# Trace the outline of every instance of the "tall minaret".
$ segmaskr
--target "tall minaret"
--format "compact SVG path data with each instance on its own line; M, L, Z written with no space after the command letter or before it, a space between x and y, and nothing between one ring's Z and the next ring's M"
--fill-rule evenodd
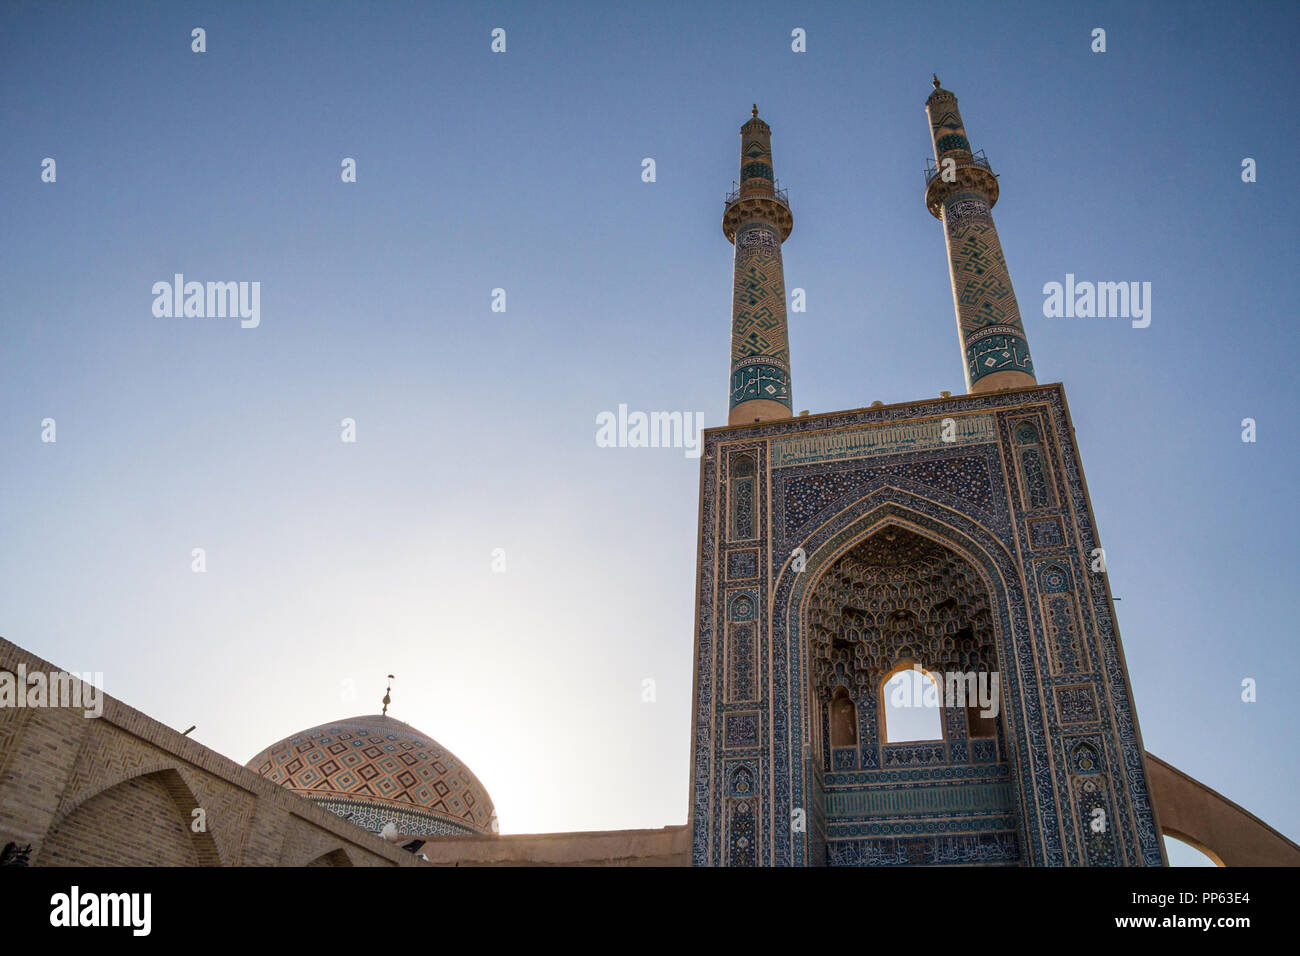
M792 417L792 399L784 279L781 246L792 230L792 217L784 191L777 190L771 160L770 127L759 118L755 104L752 118L741 127L741 170L739 188L728 196L722 224L725 235L735 244L729 426Z
M925 103L931 129L936 168L928 172L925 199L929 211L943 222L958 326L963 352L968 392L979 393L1036 384L1025 332L991 211L999 196L998 181L984 156L972 154L954 94L941 88L936 75L933 81L935 88Z

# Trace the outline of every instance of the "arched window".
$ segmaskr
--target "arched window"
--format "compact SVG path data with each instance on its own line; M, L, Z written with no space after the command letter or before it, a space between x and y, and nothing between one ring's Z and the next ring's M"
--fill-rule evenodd
M905 665L886 676L881 689L881 699L886 743L938 740L943 739L942 722L942 688L928 671L913 665Z
M838 686L835 691L828 705L829 711L829 725L830 747L835 748L856 746L858 741L856 707L843 686Z
M997 735L997 714L999 702L996 700L990 701L990 705L987 709L982 705L977 697L972 701L968 695L965 708L966 714L967 733L969 738L991 738ZM987 678L984 686L988 687Z

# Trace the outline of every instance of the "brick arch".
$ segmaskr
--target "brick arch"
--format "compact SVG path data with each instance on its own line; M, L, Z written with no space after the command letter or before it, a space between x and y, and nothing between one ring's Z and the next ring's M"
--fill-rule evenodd
M1161 831L1186 843L1205 854L1221 866L1300 866L1300 847L1232 801L1151 754L1146 752L1147 780Z
M109 770L97 760L91 762L91 773L74 773L73 779L75 786L70 785L64 794L51 824L52 829L84 803L95 796L133 778L167 770L183 773L183 765L175 759L160 758L133 763L132 758L119 756L116 762L118 766ZM85 758L85 752L77 761L80 768ZM149 753L158 753L151 749Z
M101 865L180 865L221 866L221 858L211 832L193 832L191 811L199 805L190 787L177 767L167 767L130 774L79 799L54 821L43 836L37 856L40 865L60 865L71 850L83 851L94 846L107 855L97 862ZM84 858L78 853L73 856L84 864Z

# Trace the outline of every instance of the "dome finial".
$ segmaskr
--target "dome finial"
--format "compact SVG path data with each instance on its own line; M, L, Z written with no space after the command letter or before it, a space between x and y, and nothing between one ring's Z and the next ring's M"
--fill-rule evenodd
M752 114L755 119L758 117L758 111L756 103L753 105Z
M940 82L936 74L932 74L933 85L936 90L940 89Z
M382 716L386 716L387 709L391 701L391 682L396 675L388 674L389 683L385 695L382 701L383 707L381 714Z

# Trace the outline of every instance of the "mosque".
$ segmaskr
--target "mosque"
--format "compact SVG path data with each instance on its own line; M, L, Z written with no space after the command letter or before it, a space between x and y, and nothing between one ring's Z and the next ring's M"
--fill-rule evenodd
M1040 385L994 221L1000 183L983 151L973 151L955 96L935 79L925 106L933 151L923 202L943 230L968 393L817 415L794 411L782 247L794 229L790 201L775 179L769 127L754 109L742 128L739 185L727 196L721 228L735 249L728 423L703 434L688 820L658 829L499 836L492 798L472 770L433 737L388 715L388 693L379 714L340 718L272 743L242 766L110 697L94 720L72 707L0 707L0 865L239 865L1165 866L1164 834L1185 840L1223 865L1300 865L1300 847L1235 804L1148 753L1143 746L1101 549L1062 385ZM919 674L943 699L928 734L895 734L886 689ZM0 640L0 673L52 673L57 667Z

